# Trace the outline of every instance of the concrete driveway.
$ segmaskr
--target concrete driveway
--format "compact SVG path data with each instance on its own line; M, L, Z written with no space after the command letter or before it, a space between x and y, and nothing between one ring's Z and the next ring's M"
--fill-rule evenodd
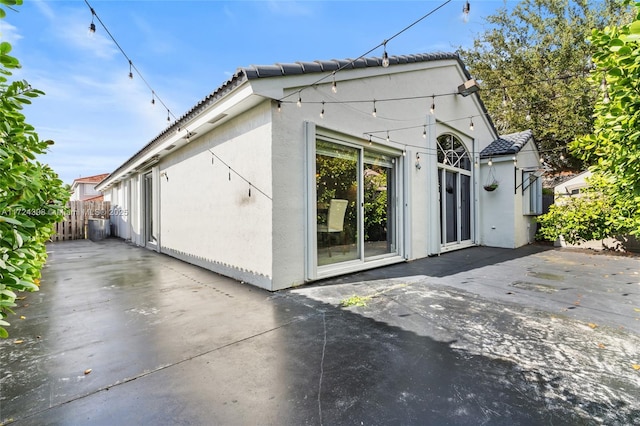
M394 424L445 425L640 424L640 258L532 246L511 250L478 247L271 294L165 256L114 239L96 243L84 241L51 244L40 292L27 295L11 321L10 338L0 342L0 423L27 425L111 425L115 424L254 425L381 425Z

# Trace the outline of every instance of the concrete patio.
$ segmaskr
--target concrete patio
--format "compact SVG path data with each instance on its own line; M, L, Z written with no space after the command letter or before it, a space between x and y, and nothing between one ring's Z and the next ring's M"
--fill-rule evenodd
M111 425L115 424L254 425L369 425L404 424L441 425L640 424L640 258L535 246L512 250L477 247L409 263L369 271L277 293L263 291L163 255L116 240L53 243L39 293L27 294L11 319L10 338L0 342L0 424L33 425Z

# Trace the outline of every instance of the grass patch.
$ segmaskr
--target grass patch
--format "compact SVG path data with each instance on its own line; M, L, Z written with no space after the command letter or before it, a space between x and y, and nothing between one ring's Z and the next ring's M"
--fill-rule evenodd
M361 296L354 295L350 297L341 301L340 304L342 307L359 306L366 306L367 302L371 299L371 296L365 296L363 297Z

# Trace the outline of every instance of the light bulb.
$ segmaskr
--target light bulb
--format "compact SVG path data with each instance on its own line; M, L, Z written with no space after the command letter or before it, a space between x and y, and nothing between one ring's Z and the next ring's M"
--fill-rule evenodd
M322 109L320 113L320 118L324 118L324 111L325 113L324 106L325 102L323 100L322 105Z
M300 94L299 95L299 96L296 104L299 109L302 106L302 102Z
M337 93L337 84L335 80L335 77L334 77L332 85L332 88L331 89L334 94Z
M89 32L90 34L94 34L96 31L96 27L94 23L95 22L91 22L90 26L89 27Z
M387 132L386 141L389 142L390 140L390 136L388 130Z
M427 137L426 130L426 126L425 124L424 129L422 135L422 136L425 140Z
M493 163L491 158L490 160L489 158L489 162L488 160L487 164L490 168L491 167Z
M474 130L474 124L471 118L470 121L469 129L472 131Z
M525 118L526 121L531 121L531 115L528 113Z
M278 112L281 112L282 108L282 104L280 100L278 100L277 105Z
M372 115L373 117L377 117L376 101L374 99L373 104L373 108Z
M390 64L388 55L386 51L386 49L383 54L382 62L382 66L385 68L387 68L389 65Z
M130 69L129 74L129 78L132 79L133 79L132 66L132 62L133 61L129 60Z

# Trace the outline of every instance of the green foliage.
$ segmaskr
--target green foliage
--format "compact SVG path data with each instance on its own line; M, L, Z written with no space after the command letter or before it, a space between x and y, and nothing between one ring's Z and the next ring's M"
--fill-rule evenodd
M595 68L591 74L591 81L594 88L600 88L600 95L595 105L594 130L591 134L577 139L569 145L574 155L592 164L593 178L585 200L577 200L567 205L558 205L547 216L541 218L543 235L552 236L556 229L563 229L560 233L569 241L568 235L573 239L600 239L629 233L638 235L640 229L640 149L640 14L631 24L620 27L609 27L591 32L590 41L594 48L593 59ZM576 227L572 232L571 225Z
M561 236L570 244L578 244L592 240L602 240L606 238L625 234L630 224L630 212L625 205L618 202L610 179L606 179L596 175L587 181L591 185L576 196L567 196L556 200L556 204L552 205L548 213L539 217L538 221L541 225L538 238L554 241Z
M19 68L19 60L9 55L12 46L4 41L0 45L0 337L6 338L8 334L4 327L10 324L4 320L12 310L18 293L24 291L38 291L40 271L46 260L46 242L53 232L53 224L61 220L65 204L70 194L54 171L48 166L37 161L36 156L45 154L48 148L54 142L40 140L33 127L25 122L25 117L22 113L23 106L30 104L32 99L42 95L41 91L31 88L26 81L8 82L8 77L12 75L10 70ZM22 4L21 0L0 0L0 4L12 6Z
M582 169L580 158L570 157L564 150L576 137L591 133L593 107L597 94L591 87L587 77L592 65L590 61L592 49L587 39L593 28L601 28L611 23L628 22L630 18L623 3L611 0L592 2L577 0L522 0L510 11L505 7L487 18L488 29L475 40L473 48L460 50L460 54L472 75L481 82L483 100L498 130L502 134L531 129L547 161L557 169Z

